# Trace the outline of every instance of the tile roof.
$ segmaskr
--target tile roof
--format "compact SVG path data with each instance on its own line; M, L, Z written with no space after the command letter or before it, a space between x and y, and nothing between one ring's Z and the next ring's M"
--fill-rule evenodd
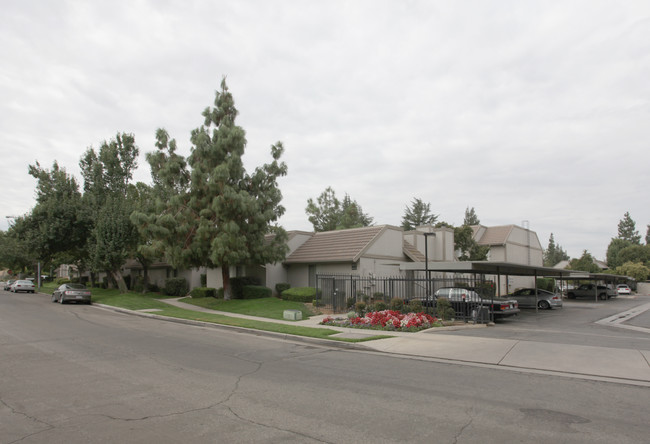
M317 232L309 239L286 258L285 263L346 262L356 262L362 254L385 229L385 226L368 227L324 232Z
M513 229L515 225L506 225L504 226L488 227L484 227L485 231L480 239L475 239L479 245L504 245ZM472 226L473 231L475 236L479 226Z
M426 258L418 249L407 241L403 239L403 251L406 256L415 262L425 262Z

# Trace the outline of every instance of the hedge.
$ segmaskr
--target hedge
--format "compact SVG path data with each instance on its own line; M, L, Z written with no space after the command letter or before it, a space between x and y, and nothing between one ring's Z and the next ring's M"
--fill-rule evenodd
M170 296L186 296L189 290L189 286L185 278L170 278L166 280L165 285L163 289L163 294Z
M307 303L311 303L316 297L317 293L315 287L298 287L292 288L286 290L281 293L281 298L284 300L299 302Z
M244 299L243 290L244 286L251 285L259 285L261 281L257 278L253 277L245 277L234 277L230 278L230 287L231 291L232 299Z
M242 292L243 299L258 299L270 297L272 296L272 290L267 287L256 285L247 285L243 287L243 294Z
M275 286L276 293L277 295L281 295L283 291L287 290L292 287L287 283L277 283Z
M218 291L214 288L202 287L197 287L193 289L192 289L189 295L193 298L200 298L211 297L216 298L217 292Z

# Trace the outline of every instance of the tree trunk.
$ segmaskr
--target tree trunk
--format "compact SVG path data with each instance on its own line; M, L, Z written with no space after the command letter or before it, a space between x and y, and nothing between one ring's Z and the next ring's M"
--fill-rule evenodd
M142 258L144 257L138 255L137 259L138 261L141 265L143 269L143 288L142 292L143 294L148 292L149 284L149 275L148 277L149 266L148 266L150 262Z
M118 269L119 270L111 271L111 274L116 283L119 290L121 294L129 292L128 291L128 287L127 289L126 283L122 274L120 270Z
M149 288L149 284L148 267L143 264L143 293L147 293Z
M222 275L224 294L224 300L230 300L232 297L231 289L230 284L230 279L229 266L225 265L226 266L222 266Z

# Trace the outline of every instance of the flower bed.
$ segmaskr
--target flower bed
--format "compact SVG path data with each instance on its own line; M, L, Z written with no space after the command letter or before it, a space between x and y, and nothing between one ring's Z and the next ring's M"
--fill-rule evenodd
M322 320L320 325L329 325L342 327L371 329L397 331L405 331L414 332L433 327L438 323L438 319L427 314L423 313L413 313L403 314L397 311L389 310L382 310L384 311L371 312L362 317L357 316L353 316L346 318L334 318L329 316Z

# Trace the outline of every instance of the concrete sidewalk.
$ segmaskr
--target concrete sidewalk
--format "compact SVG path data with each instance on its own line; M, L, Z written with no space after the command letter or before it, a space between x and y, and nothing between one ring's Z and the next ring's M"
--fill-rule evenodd
M646 386L650 386L650 350L638 350L514 340L445 335L437 334L455 327L434 328L415 333L382 331L369 331L339 327L325 326L341 332L335 336L358 338L389 334L391 338L363 342L363 347L369 350L414 357L497 367L538 372L552 372L567 376L603 379ZM160 301L186 309L270 322L315 327L326 327L318 324L326 315L316 316L300 321L275 320L206 309L172 299L165 299ZM484 325L469 325L465 328L485 328Z

